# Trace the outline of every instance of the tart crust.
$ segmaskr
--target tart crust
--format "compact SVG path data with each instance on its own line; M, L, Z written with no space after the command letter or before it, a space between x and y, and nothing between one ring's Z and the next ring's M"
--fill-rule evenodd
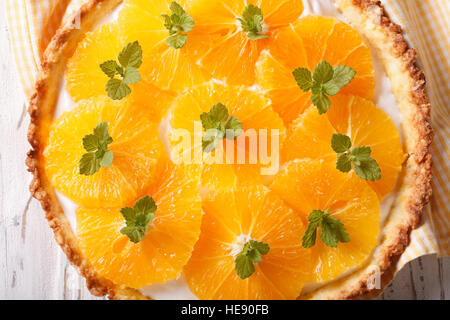
M404 37L402 28L391 21L380 1L374 0L334 0L354 29L359 31L379 53L398 103L403 119L402 129L404 138L404 147L409 157L405 162L395 201L387 219L382 228L382 237L376 250L365 264L349 275L327 284L316 290L301 296L300 299L351 299L376 297L392 281L393 275L392 268L409 243L410 232L419 225L424 207L428 203L431 196L432 160L430 149L433 133L430 123L430 105L425 89L425 78L417 63L417 52L410 47ZM44 169L43 152L53 117L62 81L61 81L67 61L86 32L90 31L116 8L123 0L89 0L68 23L60 28L45 51L41 68L35 87L35 91L30 100L29 113L31 120L28 133L28 138L32 148L28 153L26 163L33 177L30 187L31 194L40 202L56 240L72 263L86 280L87 287L94 296L107 296L111 299L149 299L136 290L117 285L97 274L80 252L77 239L59 202ZM381 281L376 280L379 274Z

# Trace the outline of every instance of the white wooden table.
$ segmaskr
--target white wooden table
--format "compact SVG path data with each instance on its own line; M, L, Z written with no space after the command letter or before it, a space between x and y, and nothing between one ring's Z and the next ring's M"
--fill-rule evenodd
M24 166L25 156L29 148L26 138L28 119L25 108L25 102L12 54L4 14L0 9L0 299L99 299L92 296L85 287L85 282L71 266L55 241L38 202L30 197L28 187L31 177ZM401 271L392 285L387 288L380 299L450 299L450 258L438 259L432 255L412 262Z

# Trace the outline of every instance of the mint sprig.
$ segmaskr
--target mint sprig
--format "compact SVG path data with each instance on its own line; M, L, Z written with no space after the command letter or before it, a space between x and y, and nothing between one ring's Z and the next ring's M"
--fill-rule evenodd
M261 255L266 255L270 250L269 245L263 242L253 240L249 240L244 246L243 250L239 254L235 259L235 269L238 276L243 280L250 277L254 273L255 269L254 265L262 260Z
M173 1L170 6L171 13L170 16L166 14L161 15L164 19L164 25L169 32L169 36L166 40L166 44L171 47L177 49L184 47L187 41L188 37L186 33L192 30L195 24L193 17L187 14L184 9L180 5Z
M335 248L337 247L339 242L345 243L350 241L350 238L342 222L337 218L331 216L331 212L328 210L324 211L318 210L313 210L308 217L308 225L306 230L302 239L302 246L305 248L310 248L314 246L316 242L317 230L320 226L321 232L320 236L324 244L330 247Z
M352 163L355 173L360 177L369 181L381 180L381 170L376 160L371 157L371 148L367 146L364 146L352 148L352 143L350 137L346 136L347 135L336 133L338 134L333 134L331 141L331 147L337 154L337 159L336 168L343 172L349 172L352 168Z
M354 78L356 74L356 71L350 67L344 65L333 67L326 61L321 61L315 68L312 74L307 68L298 68L293 71L293 75L299 87L305 92L312 91L311 101L317 108L320 114L326 113L329 109L331 105L331 101L328 97L338 94L342 88L349 84Z
M226 136L227 139L234 140L242 134L242 123L234 116L230 116L227 107L219 102L212 107L208 113L201 113L200 118L205 132L202 138L202 147L203 151L209 153L213 151L217 148L219 142Z
M261 9L253 4L248 4L244 9L242 14L242 18L237 18L241 23L242 28L244 32L247 32L248 39L254 40L265 39L269 36L262 34L263 28L262 29L263 15Z
M138 68L142 65L142 49L137 40L128 44L122 49L118 56L118 63L114 60L110 60L103 62L100 66L101 70L110 78L106 85L106 91L109 97L114 100L121 100L131 93L130 85L140 82L141 78Z
M112 151L108 149L108 145L114 142L108 132L108 126L107 122L101 122L96 127L91 134L84 136L82 141L84 149L87 151L82 157L79 162L79 171L81 175L92 175L99 171L101 167L109 167L113 162L114 155Z
M125 218L126 222L126 227L123 227L120 231L121 234L128 236L131 242L136 243L140 242L145 235L151 222L152 222L155 217L155 213L158 207L152 197L148 196L144 196L136 201L133 208L129 207L125 207L120 210L121 214Z

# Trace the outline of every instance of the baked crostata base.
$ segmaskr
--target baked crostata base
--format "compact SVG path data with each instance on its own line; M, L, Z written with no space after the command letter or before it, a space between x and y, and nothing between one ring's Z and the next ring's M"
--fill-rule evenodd
M377 51L392 85L392 90L398 102L398 106L403 118L402 129L404 148L408 156L398 183L396 198L389 214L382 227L382 237L375 251L364 265L353 272L299 297L301 299L352 299L378 296L391 280L392 274L388 270L394 265L409 243L410 232L419 225L423 209L428 202L431 195L431 155L429 150L433 135L430 123L430 106L425 90L425 78L416 61L416 51L410 48L404 37L401 27L392 22L386 13L380 1L372 0L335 0L346 19L370 44L373 49ZM54 115L66 65L85 33L90 31L116 8L123 0L91 0L80 9L79 16L58 31L46 51L43 60L35 91L30 102L29 112L31 119L28 136L32 149L28 152L27 165L34 178L29 189L34 197L40 201L50 226L54 230L55 238L71 262L86 279L87 286L93 295L100 296L107 295L111 299L148 299L137 290L117 285L98 275L81 253L76 237L48 178L43 165L43 151ZM377 287L375 283L377 275L381 275L381 286ZM72 28L77 22L81 22L81 29Z

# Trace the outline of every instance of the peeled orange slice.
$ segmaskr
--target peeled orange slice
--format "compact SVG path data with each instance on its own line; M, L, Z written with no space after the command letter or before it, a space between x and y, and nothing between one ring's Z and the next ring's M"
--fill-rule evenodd
M143 50L143 63L140 69L143 79L162 89L177 91L187 88L205 81L204 73L201 70L193 61L193 51L196 46L194 43L203 45L207 41L207 37L198 38L190 32L188 32L188 38L185 46L179 49L175 49L168 46L165 42L170 33L164 25L163 14L171 15L170 6L172 0L126 0L119 14L118 22L121 26L122 34L130 41L139 40ZM187 14L191 14L189 5L190 1L182 0L176 2L183 7Z
M245 182L245 176L236 175L236 185L231 189L219 190L212 194L203 201L203 209L205 213L202 224L202 230L200 238L196 245L191 258L184 268L184 274L189 287L194 294L201 299L294 299L299 296L301 290L308 277L307 271L311 269L309 251L301 247L301 238L305 228L299 217L290 209L272 192L262 185ZM264 242L270 246L270 251L256 264L254 273L249 277L243 280L237 274L235 268L235 259L249 239Z
M164 282L177 277L191 255L193 247L199 236L202 216L201 203L198 191L198 172L195 168L177 167L169 164L152 182L148 189L143 193L152 197L157 205L154 219L150 225L144 238L139 243L133 243L125 236L120 233L121 228L125 226L125 221L120 212L120 208L104 209L97 208L93 209L81 208L77 209L77 235L82 253L99 274L119 285L123 285L133 288L139 288L153 283Z
M297 68L302 67L313 71L315 67L320 61L325 60L333 66L346 65L357 71L356 75L352 82L341 90L339 94L350 94L360 96L367 99L372 99L375 85L371 53L370 48L358 33L348 25L336 19L318 16L308 16L293 23L287 27L274 31L267 50L263 51L257 64L257 83L266 91L274 106L274 110L280 114L287 125L294 120L307 108L311 105L310 97L311 93L305 93L298 87L292 73Z
M273 154L278 159L278 146L285 138L285 129L282 121L276 113L272 110L270 102L262 94L242 86L229 86L212 81L192 88L186 91L175 100L168 114L168 121L170 126L169 141L172 148L172 158L176 161L189 161L201 163L211 155L202 151L202 136L203 132L201 118L201 114L209 111L217 102L225 105L230 116L235 116L242 124L243 133L235 141L224 138L218 149L222 148L224 158L219 156L218 160L224 163L241 164L252 164L266 166L270 164L264 162ZM210 157L215 157L216 149ZM188 158L183 157L188 153Z
M280 1L266 0L251 1L237 0L193 0L191 7L191 12L195 19L196 26L193 32L199 34L214 34L209 48L197 50L196 61L216 78L222 80L226 79L231 84L253 85L255 81L255 73L254 68L261 51L271 40L273 31L296 20L301 14L303 10L303 3L299 0L284 0ZM262 23L262 32L270 38L267 39L251 40L243 29L238 18L242 18L244 8L251 4L256 6L261 10L264 19Z
M104 96L100 96L89 100L83 100L76 108L64 114L54 122L51 128L47 144L43 153L46 171L55 188L76 203L88 207L118 207L129 202L140 194L157 175L164 152L164 148L159 138L158 125L147 119L145 109L135 105L130 105L124 101L116 102ZM112 151L114 156L112 166L104 167L91 176L80 175L79 161L86 152L83 146L83 137L92 133L94 128L101 122L107 122L109 127L109 133L113 140L108 149Z
M402 146L400 134L394 123L389 116L371 102L358 97L344 96L337 96L333 98L333 106L327 114L328 119L337 132L347 134L351 139L354 146L369 146L372 151L372 156L378 163L381 169L381 179L373 182L368 182L372 188L376 191L380 198L392 191L395 185L403 163L406 157Z
M331 138L334 133L341 133L350 137L353 147L369 146L372 151L371 157L376 160L381 170L381 179L373 182L368 181L369 185L376 191L380 199L393 190L405 159L399 132L391 119L380 109L375 106L372 102L356 96L338 95L332 98L332 108L324 115L319 115L316 108L312 106L294 122L290 129L282 150L282 162L298 159L324 159L335 164L337 157L336 153L331 147Z
M366 260L376 246L379 229L380 216L379 211L379 203L376 193L362 180L353 173L346 174L336 170L334 164L319 160L295 160L288 163L285 168L277 174L270 188L299 215L305 224L308 224L307 218L313 210L330 210L332 216L341 220L350 236L350 242L341 243L335 248L326 246L320 238L320 228L317 232L316 244L310 249L312 256L313 266L310 272L314 274L315 282L323 282L334 279L343 273L359 266Z
M68 61L66 75L66 88L73 100L77 102L83 99L88 99L100 95L106 95L105 88L108 78L103 72L100 67L102 63L108 60L116 60L119 53L127 43L125 38L119 35L120 25L108 23L101 26L96 30L86 34L84 39L80 42L74 54Z
M126 37L121 34L121 27L116 23L109 23L101 26L95 31L87 33L85 37L78 46L73 56L69 59L66 74L66 88L73 100L77 102L84 99L88 99L100 95L106 95L106 84L109 79L101 69L100 65L106 61L111 60L116 60L119 53L129 42ZM148 111L148 116L153 119L160 119L173 99L173 94L158 88L150 82L144 79L135 84L131 85L131 94L126 99L132 100L129 103L137 104ZM139 69L141 76L143 76L143 70Z

